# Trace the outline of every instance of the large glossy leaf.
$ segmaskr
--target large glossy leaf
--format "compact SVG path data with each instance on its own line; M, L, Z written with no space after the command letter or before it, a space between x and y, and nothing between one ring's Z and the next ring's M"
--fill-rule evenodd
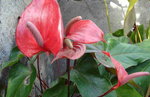
M105 34L105 40L107 40L108 41L113 39L123 43L128 43L129 42L129 38L125 36L121 36L123 35L123 31L120 29L121 30L117 30L115 33L114 31L115 35L110 33ZM116 36L117 36L117 37L116 38Z
M87 47L86 52L89 53L94 52L98 52L102 50L106 50L107 46L107 42L105 43L100 41L100 42L92 44L86 44ZM117 34L119 36L123 34L119 34L123 32L116 31L115 33L116 37L115 35L114 37L112 33L109 33L105 34L105 40L108 41L113 40L111 39L124 43L128 43L129 42L129 38L125 36L117 37L116 38Z
M7 93L6 97L28 97L32 89L33 84L36 77L36 70L34 66L32 64L31 69L31 70L29 69L25 66L21 64L17 64L13 66L12 67L9 73L8 85L7 92Z
M117 60L126 68L133 66L135 66L139 63L141 63L148 59L150 59L150 52L149 52L143 48L147 48L148 45L145 45L143 46L139 44L137 45L138 44L133 44L121 43L115 40L111 39L112 40L107 41L107 44L106 51L111 53L112 56ZM99 61L103 63L102 61L104 61L110 63L110 62L107 57L106 57L100 53L96 53L96 56ZM113 67L111 65L111 63L109 67ZM141 43L141 44L145 44L143 43L145 42ZM107 65L109 65L108 63Z
M67 97L68 91L67 85L65 85L66 81L64 79L60 79L58 83L59 84L57 84L51 88L47 89L44 93L42 97Z
M97 42L99 43L90 44L86 44L86 53L93 53L101 51L99 50L104 50L105 48L105 46L106 44L102 42Z
M109 81L99 74L99 73L96 61L93 58L90 54L88 54L84 55L79 61L78 59L77 65L75 69L71 71L71 81L72 81L76 84L79 91L82 96L83 97L96 97L102 94L108 90L111 86L110 81ZM116 97L115 92L113 92L106 96L107 97Z
M147 39L145 40L141 43L136 44L137 46L146 51L149 53L150 51L150 39Z
M24 57L24 56L19 50L17 47L14 47L11 52L9 59L9 61L5 62L2 64L1 65L0 71L5 68L9 66L11 66L17 63L17 61L18 63L20 59Z
M139 0L127 0L129 1L129 5L125 16L124 25L124 31L125 35L127 35L129 31L130 31L134 24L136 20L135 11L134 7L135 3Z
M144 95L142 96L146 95L148 87L149 87L150 83L150 76L142 76L144 77L140 77L135 79L134 80L139 87L136 89L142 94L140 95ZM144 62L140 64L139 64L136 66L134 66L126 70L130 73L139 72L150 72L150 60L148 60Z
M136 91L137 90L128 85L123 85L125 86L122 86L116 90L117 94L117 97L143 97Z

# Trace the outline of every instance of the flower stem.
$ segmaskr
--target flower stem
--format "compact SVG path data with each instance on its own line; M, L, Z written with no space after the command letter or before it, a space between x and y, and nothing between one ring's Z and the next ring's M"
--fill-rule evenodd
M116 85L114 86L106 92L100 96L97 97L102 97L113 91L116 87L118 85Z
M42 93L38 86L35 84L34 85L34 86L38 91Z
M43 89L42 84L40 72L39 59L39 55L37 55L37 66L39 79L41 91L41 93L43 93Z
M77 86L76 88L75 86L74 91L71 97L73 97L77 89Z
M77 60L74 60L74 65L73 66L75 67L77 63Z
M149 97L150 95L150 84L149 86L145 97Z
M44 88L45 89L49 88L49 87L44 80L41 79L43 89ZM40 81L39 75L37 75L37 77Z
M112 32L111 27L109 14L108 6L106 0L104 0L105 7L106 11L107 21L110 34Z
M71 60L67 59L67 72L68 78L67 82L68 86L68 97L70 97L70 61Z
M142 42L142 38L137 25L136 24L135 22L134 25L134 26L137 33L139 37L140 42Z

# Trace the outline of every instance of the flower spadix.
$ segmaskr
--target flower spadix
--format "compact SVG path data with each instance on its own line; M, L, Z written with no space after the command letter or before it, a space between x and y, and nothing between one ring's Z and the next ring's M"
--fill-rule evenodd
M23 54L24 54L28 57L30 57L42 51L50 53L52 53L55 55L57 54L59 50L63 47L63 40L64 36L63 32L62 18L59 6L57 2L57 0L33 0L31 3L25 10L21 16L16 31L16 41L17 45Z
M52 62L60 58L65 58L72 59L72 60L80 58L85 52L86 51L86 47L85 44L89 44L98 42L99 41L105 41L104 38L104 33L93 21L89 20L83 20L81 16L78 16L70 20L66 26L65 30L64 41L64 46L58 53L55 57Z

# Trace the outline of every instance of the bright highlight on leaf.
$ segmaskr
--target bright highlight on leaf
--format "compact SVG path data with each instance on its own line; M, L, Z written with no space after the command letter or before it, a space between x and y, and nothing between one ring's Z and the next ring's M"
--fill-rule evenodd
M109 90L102 95L98 97L102 97L106 95L112 91L125 84L130 80L137 77L143 76L150 75L150 73L148 72L139 72L131 74L128 74L122 65L109 54L111 53L103 51L102 53L103 53L109 57L110 57L111 60L115 67L118 79L118 83Z
M124 32L126 36L131 29L131 27L132 29L135 22L136 22L136 18L134 6L135 4L138 0L127 0L129 1L129 5L125 16L124 23Z

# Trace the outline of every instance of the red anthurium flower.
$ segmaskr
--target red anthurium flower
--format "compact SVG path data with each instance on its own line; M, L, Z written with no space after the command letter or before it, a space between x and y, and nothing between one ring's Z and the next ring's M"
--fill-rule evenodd
M66 33L64 40L64 48L61 49L53 60L52 62L53 62L58 59L61 58L76 59L82 56L84 53L86 49L86 48L85 44L89 44L98 42L99 41L105 41L103 37L104 35L103 31L93 22L90 20L82 20L82 17L80 16L78 16L76 17L71 20L70 21L67 25L65 31L65 35Z
M148 72L139 72L131 74L128 75L128 74L122 65L110 55L110 53L103 51L103 53L109 57L110 57L111 60L115 67L118 79L118 81L117 85L114 86L109 90L107 92L100 96L98 97L103 97L104 96L110 92L114 90L128 82L130 80L137 77L143 76L150 75L150 73Z
M16 42L19 48L22 52L24 54L29 57L30 57L37 53L43 51L51 53L49 52L51 52L55 55L57 54L59 50L63 47L63 32L62 19L60 10L57 0L33 0L32 2L26 9L21 16L16 31Z

